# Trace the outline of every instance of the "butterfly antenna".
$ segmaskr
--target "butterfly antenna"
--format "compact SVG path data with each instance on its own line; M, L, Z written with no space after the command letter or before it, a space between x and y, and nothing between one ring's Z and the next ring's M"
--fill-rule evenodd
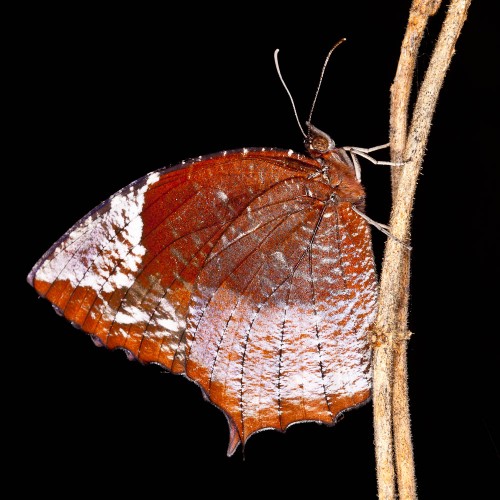
M278 55L279 49L276 49L274 53L274 57L276 69L279 77L291 101L294 113L295 116L299 127L304 137L307 138L307 136L300 122L295 105L293 98L290 92L285 83L280 71L278 60Z
M331 48L325 60L321 73L317 89L314 98L308 120L308 126L310 126L311 122L312 115L315 108L316 103L319 92L327 65L331 55L336 48L342 43L347 40L346 38L342 38Z

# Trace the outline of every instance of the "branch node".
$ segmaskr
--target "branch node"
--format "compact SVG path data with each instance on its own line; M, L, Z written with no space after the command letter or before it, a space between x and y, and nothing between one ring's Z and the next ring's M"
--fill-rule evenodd
M389 336L386 332L380 331L374 329L372 330L371 343L373 348L378 348L388 344L389 342Z
M397 341L401 342L410 340L410 339L414 334L414 332L412 332L409 330L403 330L405 331L400 331L396 337L395 337Z

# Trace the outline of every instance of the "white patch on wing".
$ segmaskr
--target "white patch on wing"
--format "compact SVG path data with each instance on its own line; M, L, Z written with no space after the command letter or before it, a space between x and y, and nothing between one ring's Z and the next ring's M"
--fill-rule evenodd
M173 332L180 330L181 326L179 322L180 321L171 320L173 319L159 317L157 320L158 324L165 330L170 331L175 331Z
M149 319L149 314L145 310L138 307L134 306L127 305L121 310L116 314L115 321L122 324L135 324L141 322L147 322Z
M221 190L218 190L216 193L217 198L219 198L222 202L227 203L229 199L229 198L225 192Z
M68 280L72 286L87 286L95 290L100 297L103 290L108 293L118 288L131 286L135 279L135 273L139 268L146 250L142 244L143 224L141 214L145 199L145 194L149 187L159 179L159 174L155 172L150 174L143 186L135 190L124 190L111 197L109 210L100 217L92 214L74 229L48 260L42 263L36 274L36 279L50 283L59 280Z

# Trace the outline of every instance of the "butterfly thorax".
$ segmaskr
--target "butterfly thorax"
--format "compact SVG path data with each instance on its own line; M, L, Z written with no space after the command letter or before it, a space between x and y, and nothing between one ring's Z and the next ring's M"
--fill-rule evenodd
M339 202L347 202L356 205L356 207L362 210L364 209L365 193L360 181L356 178L355 168L346 151L340 147L336 147L335 143L327 134L308 123L309 132L305 142L309 155L319 163L322 176L334 190L332 199Z

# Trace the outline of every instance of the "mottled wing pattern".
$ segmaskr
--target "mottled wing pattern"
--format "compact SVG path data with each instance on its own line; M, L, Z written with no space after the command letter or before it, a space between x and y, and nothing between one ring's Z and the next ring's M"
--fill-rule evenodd
M182 373L200 385L207 397L225 412L231 428L230 454L254 432L267 428L283 429L295 422L306 420L334 423L339 413L369 399L371 380L368 329L374 319L377 292L369 228L364 220L352 210L350 203L335 200L334 190L318 172L318 163L307 157L282 150L244 150L203 158L177 167L156 171L124 188L83 218L41 258L28 277L31 284L69 320L111 348L124 348L143 362L156 362L175 373Z

